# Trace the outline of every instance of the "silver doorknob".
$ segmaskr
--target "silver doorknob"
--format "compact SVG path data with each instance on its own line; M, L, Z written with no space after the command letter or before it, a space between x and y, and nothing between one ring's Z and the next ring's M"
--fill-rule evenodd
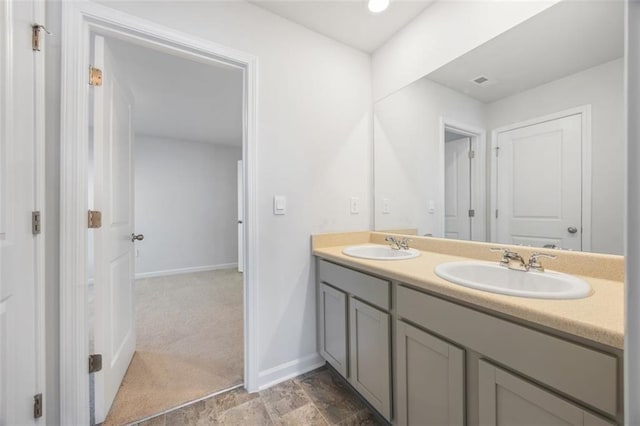
M144 239L144 235L143 234L139 234L137 235L134 233L132 233L131 236L131 241L133 242L137 241L135 240L142 241Z
M567 231L572 234L578 233L576 232L578 231L576 227L568 227Z

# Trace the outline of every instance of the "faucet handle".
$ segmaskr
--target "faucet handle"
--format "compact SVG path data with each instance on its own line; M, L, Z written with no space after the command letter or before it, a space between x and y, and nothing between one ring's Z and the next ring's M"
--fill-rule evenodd
M409 242L412 242L413 240L407 237L403 237L399 242L399 245L401 249L408 250L409 248Z
M385 241L390 243L392 249L399 250L401 249L401 241L397 237L390 235L389 235L385 237Z
M488 249L492 252L501 252L502 256L500 260L500 264L503 266L508 266L510 262L509 259L509 255L514 254L516 254L515 253L506 248L498 247L495 247Z
M544 268L542 264L539 262L539 258L557 259L556 258L558 257L555 255L544 253L535 252L531 254L529 261L529 268L539 272L544 272Z

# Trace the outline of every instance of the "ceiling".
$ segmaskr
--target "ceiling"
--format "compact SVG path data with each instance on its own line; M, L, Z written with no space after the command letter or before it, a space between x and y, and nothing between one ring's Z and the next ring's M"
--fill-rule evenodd
M472 97L484 103L489 103L505 97L555 80L624 56L624 1L602 1L565 1L557 4L468 53L447 64L428 75L429 79ZM490 80L480 87L469 81L483 75Z
M371 13L368 9L366 0L291 0L287 1L259 0L249 0L249 2L321 34L355 48L368 53L372 52L382 45L394 34L432 4L436 0L392 0L387 10L377 14Z
M134 129L137 134L153 135L169 138L238 146L242 145L242 120L243 84L242 71L222 64L214 65L197 62L118 40L110 39L108 44L119 68L134 96Z

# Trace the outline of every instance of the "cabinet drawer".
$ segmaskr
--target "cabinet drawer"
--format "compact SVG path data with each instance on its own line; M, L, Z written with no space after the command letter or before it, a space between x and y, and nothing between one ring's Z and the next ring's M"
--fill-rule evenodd
M331 263L323 260L319 260L318 265L318 275L321 283L325 283L342 290L360 299L377 306L386 310L390 310L390 282Z
M401 286L398 286L398 315L431 331L476 351L537 381L545 384L571 397L614 416L618 414L619 389L618 384L618 359L614 356L595 350L519 325Z

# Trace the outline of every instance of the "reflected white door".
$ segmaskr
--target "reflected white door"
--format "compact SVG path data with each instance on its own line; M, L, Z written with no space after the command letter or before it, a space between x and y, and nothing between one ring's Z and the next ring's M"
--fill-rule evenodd
M469 216L469 211L471 207L471 184L470 180L471 164L469 153L471 149L471 140L468 136L461 139L445 142L445 238L471 240L471 219Z
M94 66L103 70L103 84L99 87L93 87L94 105L94 135L95 181L94 204L96 210L102 211L102 227L93 231L95 235L95 352L103 355L103 369L95 375L95 421L100 424L106 417L135 351L134 278L134 244L130 238L134 231L133 208L133 168L132 97L116 73L115 64L107 43L103 37L96 36L94 43Z
M497 234L498 243L521 244L541 247L548 244L553 244L566 249L582 250L582 214L581 209L582 179L582 115L578 114L504 132L498 133L497 207L498 205Z
M44 392L43 368L41 363L42 351L44 305L38 278L43 272L44 262L38 253L42 246L43 234L32 235L32 212L40 207L36 205L36 191L37 177L44 171L37 168L36 159L43 154L37 150L35 131L35 76L36 56L45 52L35 53L31 50L32 23L38 22L33 1L0 1L0 425L23 425L44 424L44 419L34 420L34 395Z
M243 162L241 160L237 162L237 193L238 205L237 204L238 217L238 271L243 273L244 269L244 195L243 170Z

